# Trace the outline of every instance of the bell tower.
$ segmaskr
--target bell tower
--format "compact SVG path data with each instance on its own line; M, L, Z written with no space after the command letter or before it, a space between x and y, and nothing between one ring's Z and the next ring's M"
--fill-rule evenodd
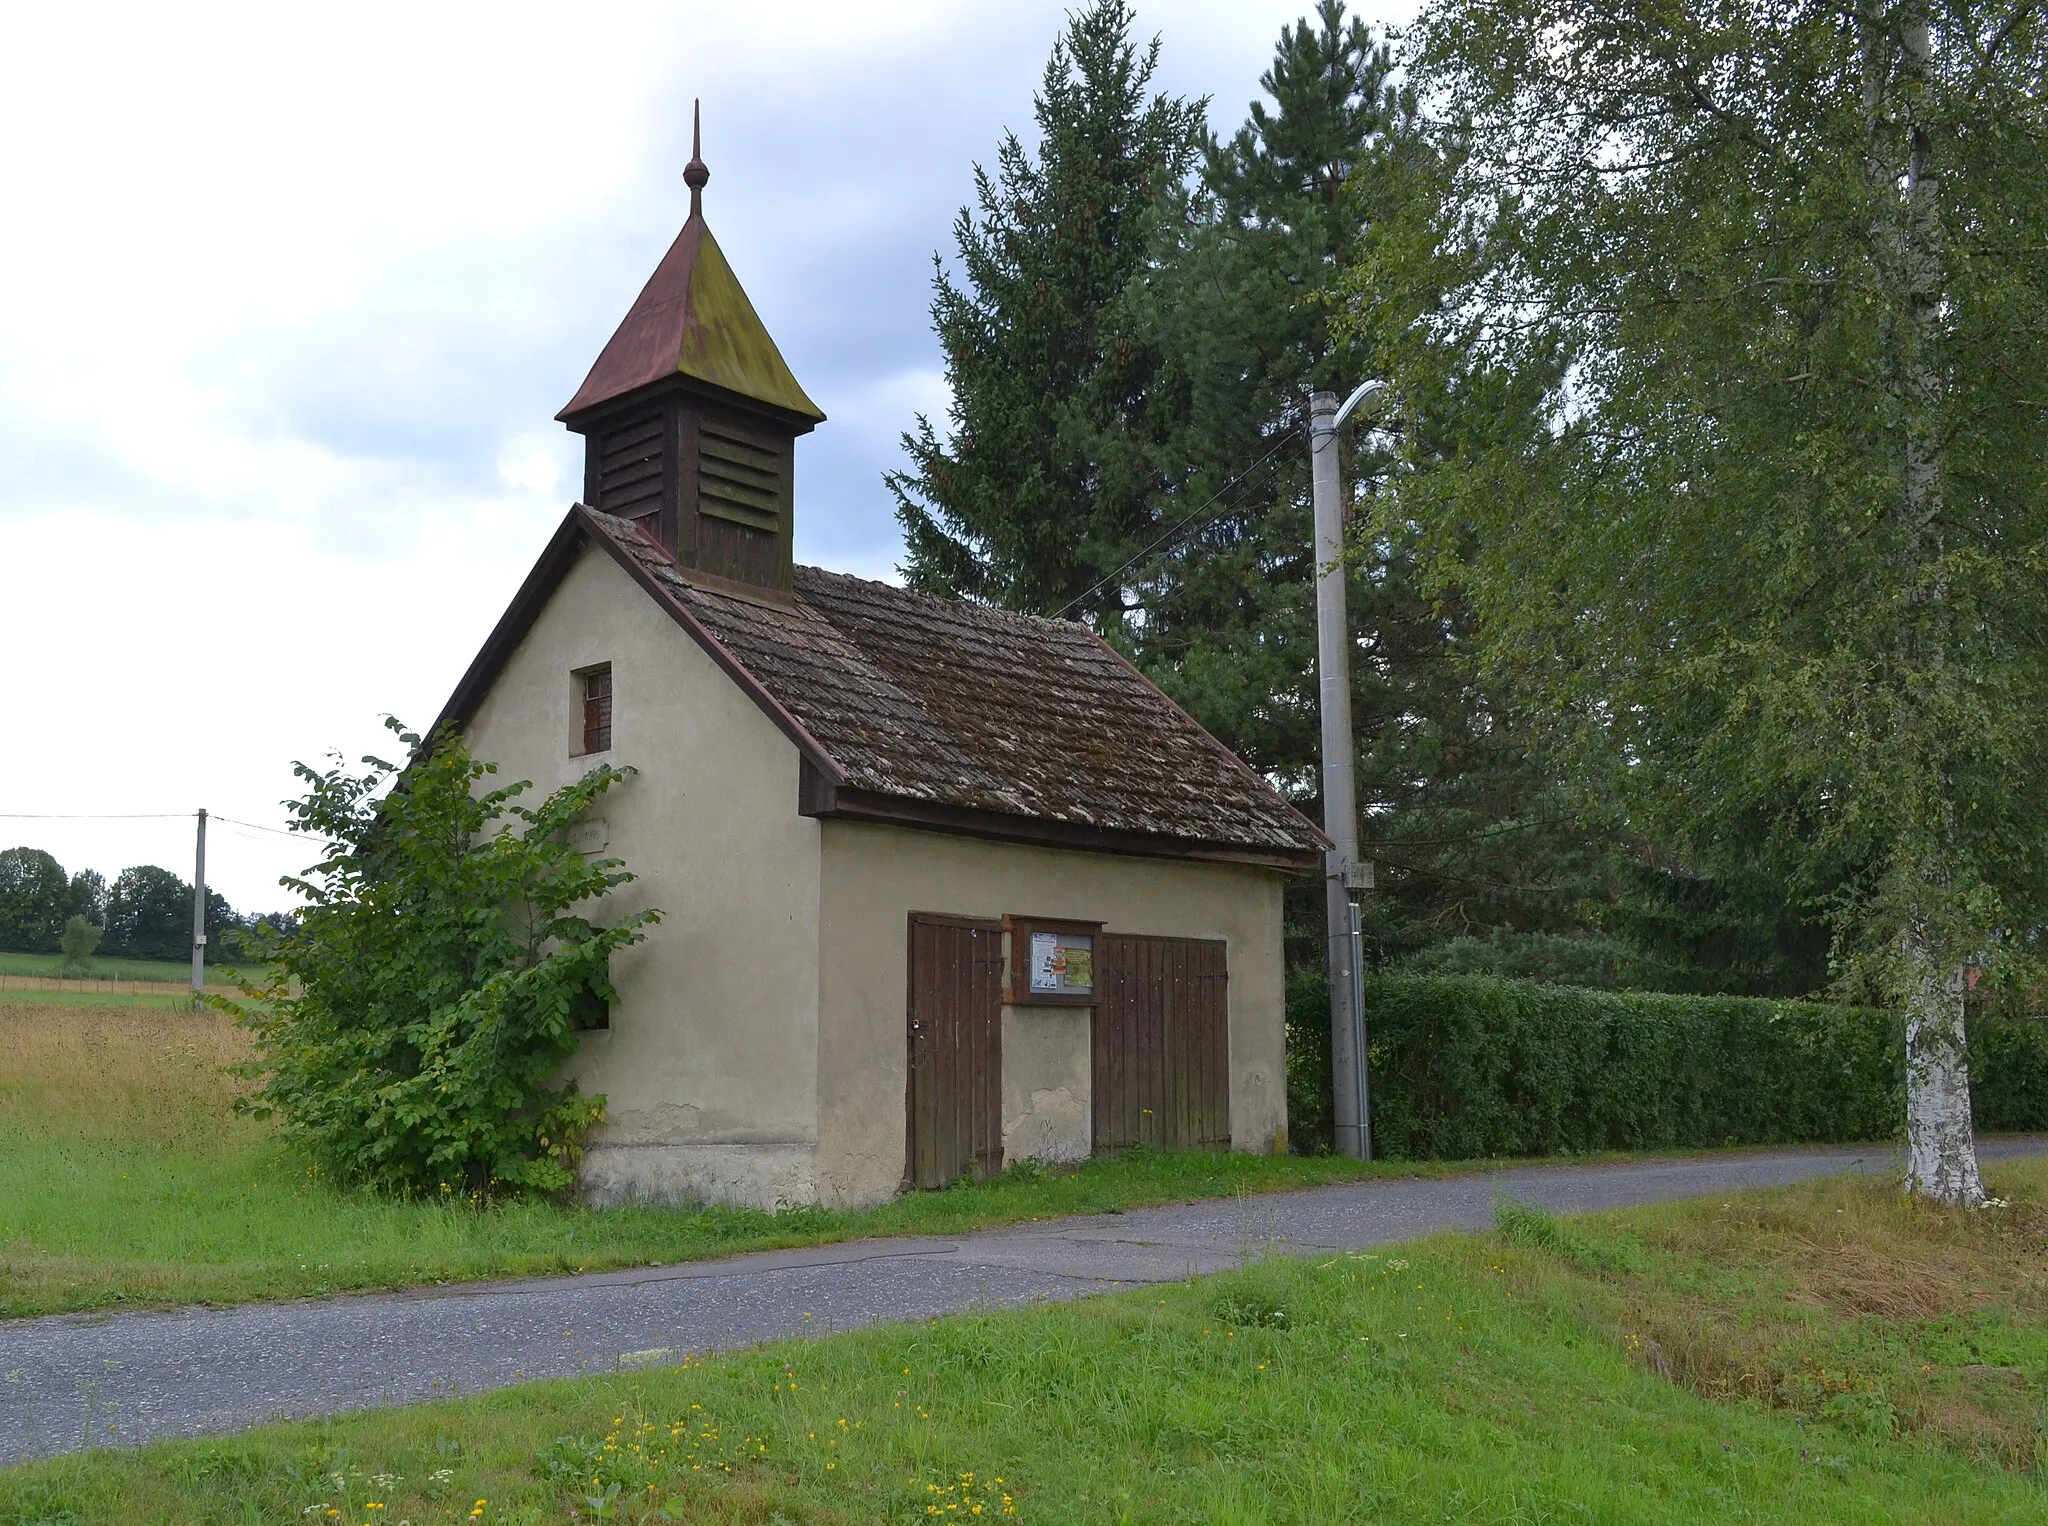
M702 194L710 173L701 158L701 115L693 121L693 154L683 174L691 194L688 220L569 403L556 417L587 442L583 500L590 507L637 522L676 557L684 572L710 585L786 599L791 589L794 440L825 419L791 374L702 217Z

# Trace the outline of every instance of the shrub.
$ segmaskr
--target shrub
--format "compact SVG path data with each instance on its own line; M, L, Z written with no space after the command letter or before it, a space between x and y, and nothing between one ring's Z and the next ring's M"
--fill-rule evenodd
M63 957L62 971L67 975L84 975L91 957L98 947L101 939L101 929L82 915L73 914L65 924L58 944Z
M1475 977L1435 978L1388 976L1369 982L1367 1007L1375 1153L1408 1158L1467 1158L1634 1149L1881 1139L1897 1134L1903 1118L1903 1043L1897 1018L1876 1010L1762 999L1609 992ZM1971 1025L1976 1122L1986 1130L2048 1128L2048 1024L1983 1018Z
M1320 965L1288 969L1285 992L1286 1031L1285 1058L1289 1142L1293 1151L1302 1154L1327 1154L1334 1146L1333 1109L1327 975Z
M218 1004L241 1015L258 1035L256 1112L278 1116L287 1137L336 1179L404 1193L459 1193L480 1202L503 1190L555 1192L572 1184L583 1136L602 1117L604 1101L552 1083L577 1043L576 1018L592 1001L613 1001L608 962L613 950L637 942L660 913L644 910L599 927L571 908L593 906L631 877L619 859L586 860L561 839L564 828L627 773L600 766L531 809L515 803L530 783L479 790L495 766L473 760L458 736L443 733L429 746L391 722L412 753L405 769L368 757L364 774L295 767L310 792L291 806L295 828L327 842L327 857L291 885L309 906L270 951L278 976L261 1005Z

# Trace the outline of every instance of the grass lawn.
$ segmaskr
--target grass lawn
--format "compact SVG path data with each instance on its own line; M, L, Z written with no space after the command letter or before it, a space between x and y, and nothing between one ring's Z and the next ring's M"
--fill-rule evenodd
M9 1006L23 1002L32 1002L38 1007L136 1009L158 1011L190 1008L193 1000L189 989L182 990L167 986L162 992L128 991L103 992L90 990L36 989L27 991L0 989L0 1006Z
M190 961L164 961L96 956L86 962L85 978L100 980L145 981L181 985L188 984L190 976ZM55 953L0 952L0 975L65 978L63 955ZM208 984L219 984L232 972L233 965L219 965L208 961Z
M1447 1167L1362 1165L1339 1159L1157 1154L1091 1163L1075 1173L1014 1174L993 1183L907 1197L874 1210L766 1212L645 1207L596 1211L514 1202L481 1214L460 1205L408 1203L343 1191L309 1178L265 1126L231 1112L240 1083L219 1068L248 1055L247 1034L216 1013L168 1005L53 1004L38 991L29 1005L0 992L0 1317L132 1305L290 1297L488 1277L593 1270L898 1233L957 1233L977 1226Z
M2029 1161L1994 1173L2013 1207L1971 1216L1913 1208L1886 1182L1847 1180L1565 1221L1509 1211L1495 1235L1439 1237L1377 1254L1265 1263L1217 1277L1039 1310L968 1315L597 1378L529 1385L481 1398L264 1428L238 1437L75 1456L0 1472L0 1522L635 1522L826 1523L981 1518L1061 1523L1610 1522L1994 1523L2048 1520L2038 1404L2048 1365L2048 1293L2038 1247L2048 1224L2048 1164Z

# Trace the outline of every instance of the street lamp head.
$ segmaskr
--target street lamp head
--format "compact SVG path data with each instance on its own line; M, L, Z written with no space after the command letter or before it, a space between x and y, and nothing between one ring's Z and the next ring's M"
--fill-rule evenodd
M1355 388L1340 407L1331 422L1330 428L1334 430L1341 427L1361 402L1370 396L1375 396L1385 391L1386 383L1379 380L1368 380Z

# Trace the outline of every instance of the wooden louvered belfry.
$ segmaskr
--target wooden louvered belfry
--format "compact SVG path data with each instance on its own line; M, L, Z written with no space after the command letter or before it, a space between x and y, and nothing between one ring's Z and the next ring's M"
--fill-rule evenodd
M708 178L698 133L684 177L692 195L689 218L568 406L556 417L586 439L584 503L637 524L673 555L681 568L714 586L787 600L792 585L794 441L825 417L795 380L704 221L701 193Z

